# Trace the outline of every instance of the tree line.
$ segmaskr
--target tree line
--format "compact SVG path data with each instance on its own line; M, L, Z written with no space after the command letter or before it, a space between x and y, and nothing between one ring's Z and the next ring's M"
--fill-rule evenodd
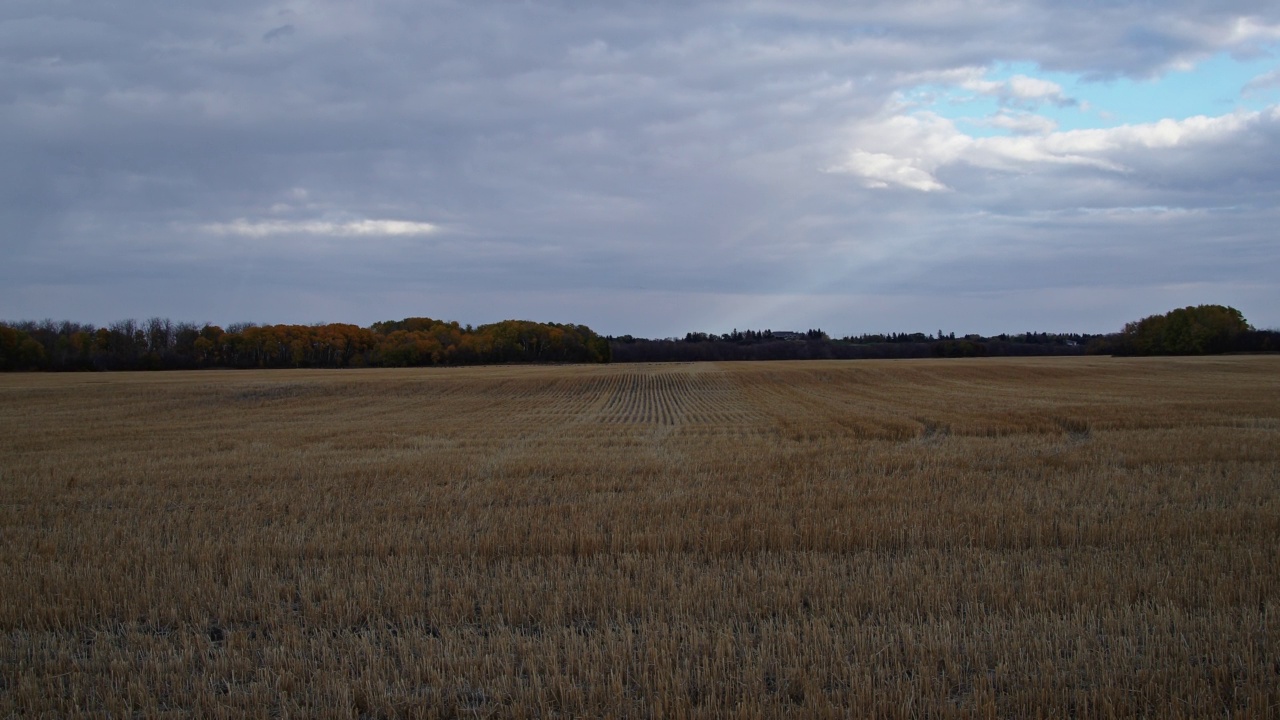
M367 328L346 324L288 325L233 324L225 329L212 324L177 323L158 317L142 322L126 319L103 328L66 321L0 323L0 370L107 370L313 367L318 368L427 366L543 362L634 362L965 357L1105 354L1116 355L1179 355L1236 352L1280 352L1280 332L1254 329L1237 309L1217 304L1181 308L1126 324L1121 332L1101 335L1035 332L991 336L912 333L865 334L833 338L819 328L804 331L736 330L726 333L689 332L682 338L601 337L584 325L509 320L477 327L423 317L375 323Z
M298 368L393 367L538 362L600 363L610 361L610 343L586 326L511 320L474 327L428 318L414 318L376 323L367 328L349 324L279 325L236 324L223 328L215 325L173 321L156 317L143 322L125 320L102 327L65 321L0 323L0 370L147 370L215 368Z
M1098 343L1094 350L1100 353L1120 355L1196 355L1238 352L1280 352L1280 332L1256 329L1248 323L1241 312L1234 307L1218 305L1198 305L1176 309L1162 315L1154 315L1126 324L1122 332L1108 336Z
M989 336L972 334L957 338L955 333L926 334L921 332L851 335L836 339L819 329L796 332L765 330L737 330L727 333L690 332L681 338L647 339L629 336L609 337L614 362L770 360L811 359L879 359L953 357L1075 355L1188 355L1239 352L1280 352L1280 332L1254 329L1237 309L1219 305L1202 305L1177 309L1127 324L1121 332L1105 334L1030 332Z
M687 333L683 338L651 339L635 338L629 335L609 338L614 362L771 360L820 359L884 359L950 357L1082 355L1097 336L1089 335L1027 332L1022 334L987 337L973 335L957 338L954 334L896 333L850 336L834 339L820 329L795 332L736 329L730 333L719 334L698 332Z

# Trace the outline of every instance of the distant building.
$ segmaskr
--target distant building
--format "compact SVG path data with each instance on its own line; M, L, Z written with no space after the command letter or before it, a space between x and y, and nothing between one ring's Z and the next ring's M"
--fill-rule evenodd
M771 331L772 338L775 340L794 341L804 341L807 337L805 333L790 331Z

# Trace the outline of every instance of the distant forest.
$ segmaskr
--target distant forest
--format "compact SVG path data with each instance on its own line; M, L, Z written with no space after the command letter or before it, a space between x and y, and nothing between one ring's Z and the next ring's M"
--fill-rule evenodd
M1254 330L1237 309L1216 304L1183 308L1128 324L1119 334L1088 334L1033 332L987 337L973 334L958 338L955 334L895 333L832 338L818 328L800 332L737 330L726 334L688 333L682 338L650 340L624 336L610 339L613 362L821 359L863 359L1073 355L1096 354L1127 356L1136 355L1189 355L1237 352L1280 352L1280 332Z
M475 327L423 317L376 323L367 328L346 324L288 325L235 324L226 328L154 318L143 322L124 320L105 327L53 320L0 323L0 371L66 371L228 368L325 368L439 366L516 363L579 363L824 359L863 359L1073 355L1187 355L1238 352L1280 352L1280 332L1253 329L1237 309L1216 304L1182 308L1127 324L1121 332L1101 335L1035 332L993 336L912 333L870 334L832 338L818 328L804 331L747 330L721 334L690 332L682 338L653 339L600 336L586 326L511 320Z
M491 364L526 362L596 363L609 361L610 343L584 325L508 321L474 327L424 317L376 323L367 329L349 324L299 325L275 325L235 324L225 329L211 324L175 323L161 317L141 322L126 320L102 328L70 322L25 322L0 324L0 370L139 370L225 368L303 368L390 367Z
M833 339L819 328L802 332L757 331L749 330L721 334L689 333L682 339L647 340L625 336L609 339L614 362L836 359L865 359L1053 355L1084 355L1089 344L1101 336L1028 332L1017 335L1002 335L990 338L973 335L957 338L954 334L894 333L887 335L861 335Z

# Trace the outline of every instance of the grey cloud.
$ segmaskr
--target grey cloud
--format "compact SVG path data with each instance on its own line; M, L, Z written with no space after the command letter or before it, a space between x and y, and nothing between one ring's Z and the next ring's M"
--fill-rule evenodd
M1251 97L1261 91L1280 87L1280 67L1253 79L1242 88L1242 95L1246 97Z
M341 288L323 304L330 319L379 320L411 298L469 297L468 304L447 303L461 321L483 305L475 288L511 298L510 316L570 301L614 309L602 330L628 333L645 322L643 304L615 299L655 294L711 307L688 309L689 322L741 304L722 298L841 291L904 292L951 266L967 286L999 288L1048 268L1081 274L1100 286L1118 279L1086 272L1104 252L1080 239L1113 230L1124 253L1155 255L1143 283L1186 278L1185 268L1157 255L1169 234L1159 223L1096 218L1086 231L1054 215L1020 255L993 238L1033 232L1016 218L1116 206L1265 207L1280 184L1265 162L1276 146L1275 124L1264 122L1214 144L1154 153L1129 149L1112 157L1127 173L1075 167L1040 168L1024 177L960 162L936 170L949 194L869 190L848 177L822 173L848 151L849 131L876 118L907 77L1005 59L1098 76L1146 76L1209 51L1249 49L1257 38L1231 36L1240 16L1276 24L1280 13L1248 3L930 3L926 9L894 3L488 3L403 1L368 5L235 2L208 7L9 3L0 12L0 152L10 161L0 173L0 221L12 230L0 242L8 289L0 290L5 315L85 317L88 312L182 315L175 287L203 300L185 314L227 322L252 297L283 303L277 320L323 320L280 298ZM308 243L275 235L252 242L199 230L238 221L304 229L329 214L352 222L413 222L442 228L414 242ZM1253 237L1267 218L1245 212L1229 225L1254 273L1277 268ZM67 293L67 277L101 301L55 306ZM691 328L670 314L671 334ZM411 312L445 316L444 308L421 307ZM573 288L540 306L534 298ZM1080 251L1051 254L1055 242Z
M263 42L270 42L285 38L294 34L296 30L294 26L290 24L286 24L271 29L262 35Z

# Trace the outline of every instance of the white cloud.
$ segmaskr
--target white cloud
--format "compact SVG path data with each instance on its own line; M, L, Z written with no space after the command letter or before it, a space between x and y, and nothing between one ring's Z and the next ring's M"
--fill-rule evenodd
M869 187L882 188L897 186L928 192L948 189L933 175L938 168L959 158L972 142L972 138L959 132L950 121L933 114L925 112L911 115L897 115L857 128L854 146L843 160L828 168L828 172L860 176Z
M1054 82L1022 75L1016 75L1006 82L1008 94L1015 98L1026 100L1047 100L1058 102L1065 100L1062 87Z
M971 91L997 98L1002 103L1026 107L1030 107L1047 102L1060 106L1074 105L1077 101L1065 95L1061 86L1051 81L1019 74L1005 80L989 80L979 76L971 76L961 81L960 86Z
M1054 132L1059 125L1050 118L1032 113L1024 112L1012 112L1004 110L982 121L989 126L1004 129L1019 135L1044 135Z
M928 192L947 187L936 176L941 169L961 163L990 170L1032 173L1058 166L1072 166L1110 173L1128 173L1131 156L1223 140L1262 120L1280 121L1280 108L1260 113L1241 112L1217 117L1204 116L1103 129L1076 130L1015 137L973 137L960 131L950 120L927 112L894 116L856 129L853 149L829 171L860 176L870 188L897 186ZM1006 116L1005 124L1035 126L1037 116Z
M1005 100L1051 100L1056 101L1062 99L1062 86L1048 80L1024 76L1015 76L1003 81L992 81L992 79L969 79L960 85L965 88L984 95L992 95Z
M256 221L238 219L229 223L215 223L202 226L204 231L219 235L233 235L257 238L280 235L315 235L336 237L391 236L409 236L424 235L437 231L439 227L429 223L398 220L364 220L341 222L319 220L309 221L262 220Z
M1062 87L1050 81L1018 75L1002 80L991 79L987 76L993 71L989 66L966 65L957 67L900 73L894 77L894 84L900 87L919 89L932 86L939 88L960 88L977 94L994 98L1002 102L1042 100L1060 98L1063 94Z
M885 153L873 153L858 149L851 152L845 161L828 169L828 172L842 173L856 175L864 179L868 187L877 188L886 188L894 185L927 192L948 189L931 174L930 170L920 166L921 161L916 158L900 157Z

